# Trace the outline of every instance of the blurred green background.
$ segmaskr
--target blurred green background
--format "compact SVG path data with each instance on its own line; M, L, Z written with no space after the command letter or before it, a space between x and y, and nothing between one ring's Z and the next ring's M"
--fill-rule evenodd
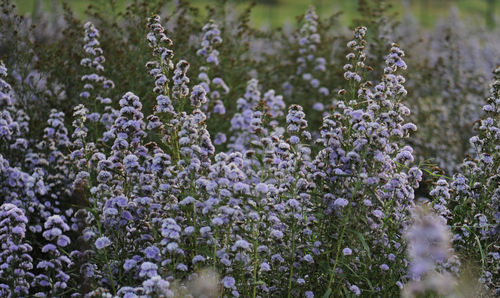
M315 5L319 13L324 16L337 12L342 11L341 21L346 25L350 25L358 16L358 0L256 0L257 4L253 11L251 21L255 26L268 26L277 27L289 22L293 22L295 17L305 12L310 5ZM404 6L409 7L418 20L425 26L432 26L438 18L446 18L452 6L458 7L461 16L471 18L480 24L492 24L494 19L500 14L500 0L387 0L386 2L392 5L392 11L397 12L400 17L405 11ZM65 0L13 0L21 13L32 13L38 2L44 6L46 10L50 11L53 4ZM93 2L105 2L109 0L66 0L80 16L84 16L85 8ZM214 4L216 0L191 0L194 6L201 8L210 4ZM251 0L229 0L228 3L234 3L237 8L245 8ZM118 6L123 9L130 0L117 0ZM369 2L375 0L365 0Z

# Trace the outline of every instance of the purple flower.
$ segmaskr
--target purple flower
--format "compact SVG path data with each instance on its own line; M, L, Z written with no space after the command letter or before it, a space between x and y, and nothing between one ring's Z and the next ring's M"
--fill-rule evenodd
M216 100L216 105L214 107L213 112L216 114L223 115L227 112L226 111L225 107L222 101L218 100Z
M212 225L219 226L220 226L224 224L224 222L221 218L217 217L211 220Z
M129 271L134 268L137 264L137 261L133 259L127 259L124 264L123 267L125 271Z
M372 213L375 217L380 218L384 217L384 213L381 211L377 209L377 210L372 211Z
M313 257L309 254L308 254L304 256L303 259L306 262L310 264L312 264L314 261Z
M205 257L204 257L200 255L197 255L193 257L192 262L194 264L201 262L204 262L205 261Z
M61 247L66 247L71 242L69 237L65 235L60 235L57 240L57 245Z
M270 265L266 262L262 262L260 265L260 269L262 272L266 272L271 270Z
M270 236L274 238L279 239L283 238L283 232L282 232L279 230L272 230L270 234Z
M158 259L160 256L160 250L155 246L150 246L145 249L144 250L144 254L146 258L151 259Z
M354 285L351 285L349 288L349 290L353 292L356 296L358 296L362 293L361 292L358 286Z
M379 267L380 269L384 271L388 271L389 270L389 266L386 264L381 264Z
M177 270L182 271L184 272L188 270L188 267L184 264L181 263L177 265L176 268Z
M293 144L298 144L300 142L300 138L294 135L290 137L290 143Z
M232 250L235 251L240 248L244 250L250 250L251 246L251 244L245 240L241 239L239 240L237 240L236 243L232 246Z
M197 86L194 86L190 96L191 104L194 107L199 107L207 102L206 92L204 88L200 85L195 85Z
M343 249L343 254L347 256L352 254L352 250L349 248L347 247Z
M217 133L214 139L214 144L219 145L220 145L226 142L227 140L226 134L222 133Z
M226 276L222 279L222 283L225 288L231 289L235 289L235 285L236 283L235 279L231 276Z
M343 207L347 206L348 202L349 204L348 200L341 198L339 198L334 201L334 206Z
M262 194L266 194L268 192L268 188L267 184L263 183L259 183L256 186L256 190L260 193Z
M145 262L141 264L139 276L142 277L153 277L157 275L158 275L157 272L158 267L156 264L149 262Z
M96 248L99 249L99 250L109 246L110 244L111 246L111 242L109 238L105 236L99 237L101 238L96 239L95 244Z
M196 201L193 197L189 196L187 196L187 197L183 199L183 200L179 202L179 205L184 206L195 203Z

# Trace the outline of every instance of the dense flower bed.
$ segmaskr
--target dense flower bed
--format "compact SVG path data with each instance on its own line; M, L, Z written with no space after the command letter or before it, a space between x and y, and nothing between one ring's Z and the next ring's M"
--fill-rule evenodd
M260 31L248 26L248 10L235 18L223 6L209 10L206 20L184 1L159 5L161 1L137 1L123 13L110 12L104 7L89 7L92 22L81 23L66 7L63 19L19 18L6 0L1 18L0 111L0 296L5 297L240 297L416 296L422 294L452 295L466 290L485 297L499 292L500 102L500 67L489 73L498 59L498 44L480 43L480 35L460 50L471 60L464 60L452 49L467 31L451 21L432 32L416 31L410 20L397 25L383 13L363 16L373 29L357 26L349 38L343 30L332 28L336 18L322 21L310 7L296 31ZM393 39L399 37L408 47L410 59ZM486 52L492 57L467 55L467 51ZM487 84L484 79L493 80L486 96ZM164 17L154 14L167 7Z

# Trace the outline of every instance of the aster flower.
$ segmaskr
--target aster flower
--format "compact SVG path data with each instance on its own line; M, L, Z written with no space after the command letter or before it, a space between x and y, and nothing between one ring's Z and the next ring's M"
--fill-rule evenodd
M231 276L226 276L221 280L222 284L225 288L234 289L235 287L235 279Z
M83 89L79 96L90 106L98 107L93 101L97 102L99 106L99 110L93 110L89 116L89 120L93 122L100 122L105 125L106 128L109 128L113 122L113 119L116 113L111 106L111 99L102 94L106 94L109 90L114 88L114 82L102 75L104 68L103 63L106 61L99 41L100 33L91 22L84 23L84 41L85 43L83 47L86 56L81 60L80 64L89 70L82 76L81 80L84 84Z
M42 259L37 262L37 268L43 268L45 273L36 275L33 281L32 285L41 287L41 289L46 289L47 292L55 295L67 289L70 276L64 271L73 264L73 261L62 252L71 242L69 237L63 234L71 229L66 223L64 217L57 215L52 216L48 217L44 224L44 229L43 236L49 243L43 247L46 251L45 257L47 257L46 261Z
M201 48L197 51L197 55L201 56L205 58L207 63L212 63L215 65L219 65L219 52L214 48L218 45L222 43L222 39L220 35L220 31L216 23L212 19L206 24L202 27L203 35L201 44Z
M0 260L2 264L0 267L0 278L4 287L0 291L6 295L16 295L23 296L29 294L30 282L34 276L31 272L33 259L30 255L32 248L28 243L25 243L26 227L28 220L25 215L23 210L12 204L8 203L4 203L0 208L0 223L2 227L0 230L0 240L3 244L0 253Z
M96 238L95 245L98 250L100 250L109 246L110 244L111 246L111 242L109 238L105 236L104 236L97 239Z

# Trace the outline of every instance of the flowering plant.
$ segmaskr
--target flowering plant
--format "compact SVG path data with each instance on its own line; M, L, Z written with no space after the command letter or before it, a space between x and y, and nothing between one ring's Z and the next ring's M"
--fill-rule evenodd
M452 295L458 292L469 265L478 272L474 288L485 295L498 291L500 162L499 157L500 70L496 68L484 112L458 116L453 113L443 118L466 127L462 119L478 118L475 136L461 150L435 155L444 170L431 166L426 159L446 142L426 143L437 135L418 135L417 126L429 132L431 125L421 119L435 119L416 101L419 96L435 99L445 108L450 98L463 96L474 106L483 90L457 79L464 70L437 69L446 79L432 81L433 92L426 92L428 67L441 65L432 54L402 48L413 41L402 34L404 28L388 22L383 10L378 10L373 36L367 27L357 26L351 35L329 29L311 6L303 17L296 31L258 31L248 24L248 11L236 18L220 8L211 8L205 20L186 1L135 1L119 16L102 6L91 7L92 21L81 24L66 7L63 34L51 34L49 27L39 32L18 20L11 6L3 6L0 41L13 36L9 28L17 28L16 44L7 46L20 55L4 54L0 70L0 293L7 297L167 297L188 296L258 297L416 296L422 294ZM457 87L446 94L435 91L444 85ZM429 46L441 49L443 41L433 39ZM457 132L451 132L450 145L458 141ZM399 35L402 43L386 42ZM61 49L55 51L53 41L61 42ZM451 106L465 110L459 101ZM71 37L78 42L65 45Z

